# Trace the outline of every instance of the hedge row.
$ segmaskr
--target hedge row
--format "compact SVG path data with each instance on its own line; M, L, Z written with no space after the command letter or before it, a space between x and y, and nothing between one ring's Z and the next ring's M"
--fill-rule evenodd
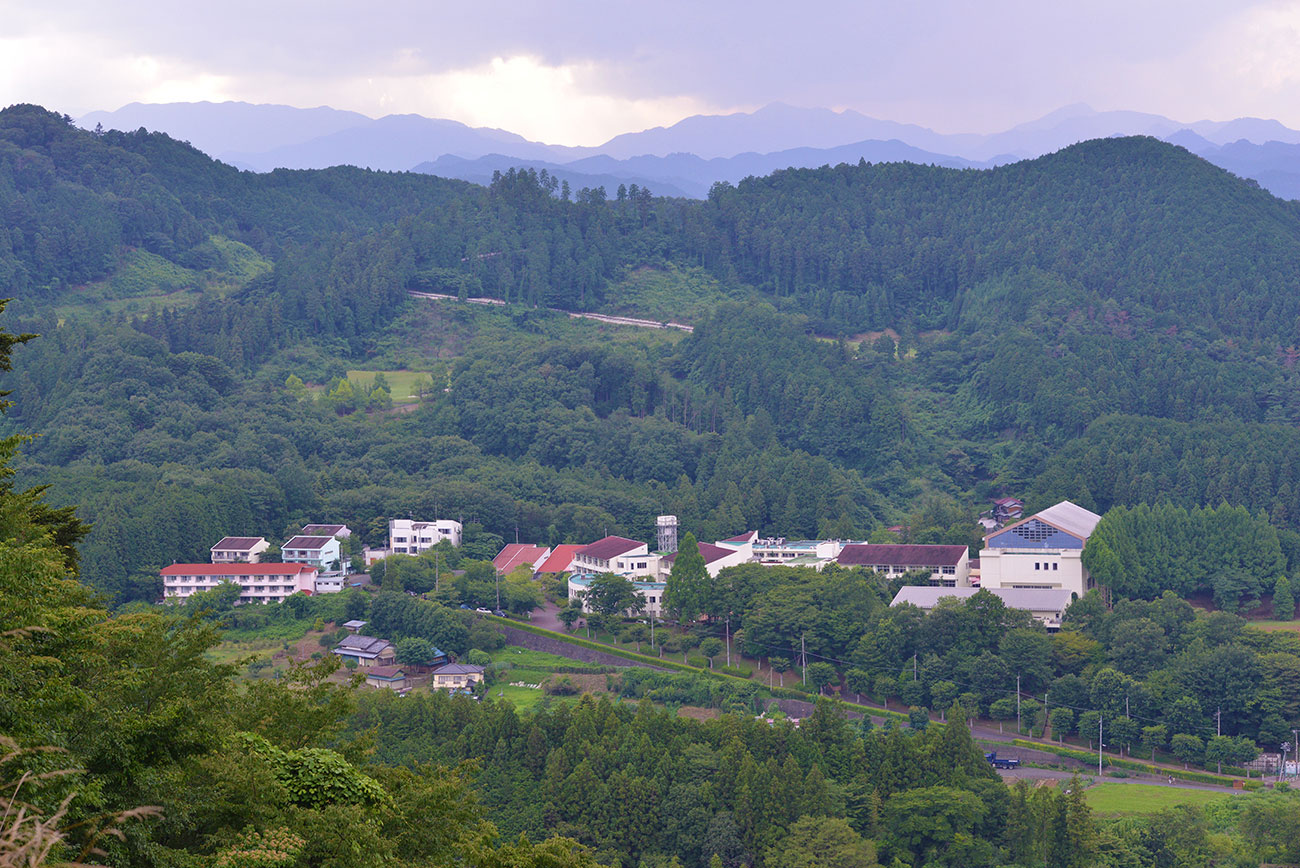
M1233 787L1236 779L1209 773L1186 770L1168 769L1132 760L1103 755L1103 767L1107 766L1137 771L1159 776L1170 776L1191 782L1206 783ZM1011 743L1016 746L1050 753L1089 764L1094 764L1098 758L1096 753L1014 738Z
M583 638L538 627L526 623L484 614L479 617L516 629L597 651L619 657L647 666L689 672L712 677L723 678L728 677L719 672L691 666L670 660L629 651Z

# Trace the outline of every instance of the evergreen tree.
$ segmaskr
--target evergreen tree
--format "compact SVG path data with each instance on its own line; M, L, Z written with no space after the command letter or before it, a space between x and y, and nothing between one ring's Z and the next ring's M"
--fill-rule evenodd
M699 550L698 543L693 533L687 532L681 541L667 581L664 597L665 606L674 618L684 623L693 622L703 609L709 577L704 559Z
M1278 578L1274 590L1272 605L1273 617L1278 620L1291 621L1295 616L1295 600L1290 580L1285 575Z

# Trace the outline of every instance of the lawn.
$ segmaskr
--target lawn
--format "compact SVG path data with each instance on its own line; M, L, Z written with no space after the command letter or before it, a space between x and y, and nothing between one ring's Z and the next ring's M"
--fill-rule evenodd
M347 378L355 384L368 387L373 384L376 374L382 373L388 382L393 403L414 403L419 401L418 389L420 384L423 384L426 395L432 386L432 380L429 372L405 370L365 371L359 370L349 370Z
M1149 814L1178 805L1203 805L1231 797L1233 793L1225 791L1183 789L1154 785L1106 782L1086 790L1087 801L1090 807L1099 814L1110 816Z

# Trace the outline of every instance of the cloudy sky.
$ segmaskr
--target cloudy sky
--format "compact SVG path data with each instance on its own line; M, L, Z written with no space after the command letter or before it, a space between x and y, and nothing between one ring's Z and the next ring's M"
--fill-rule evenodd
M0 0L0 105L32 101L75 116L132 102L226 100L344 108L371 115L414 113L512 130L537 141L595 145L618 133L672 123L691 114L751 110L770 102L855 109L876 117L918 123L943 132L993 132L1070 104L1084 101L1099 110L1132 108L1186 121L1260 115L1300 128L1300 2L1202 2L1198 0L1024 0L904 0L818 3L582 0L448 3L437 0L224 0L221 4L146 0Z

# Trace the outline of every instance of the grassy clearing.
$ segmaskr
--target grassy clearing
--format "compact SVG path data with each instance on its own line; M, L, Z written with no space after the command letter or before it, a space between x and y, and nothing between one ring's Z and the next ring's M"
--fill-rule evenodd
M364 371L359 370L351 370L347 372L349 380L355 385L368 388L373 385L377 374L382 373L388 383L393 403L415 403L419 401L419 388L422 383L424 392L428 394L432 387L432 380L429 372L407 370Z
M681 268L671 265L664 269L644 267L631 272L621 281L608 287L605 292L606 303L600 312L659 320L692 323L704 319L721 301L751 298L748 293L730 293L702 268Z
M1251 620L1247 622L1247 626L1256 628L1267 631L1283 631L1300 632L1300 621L1260 620Z
M1100 815L1114 816L1148 814L1179 805L1205 805L1231 797L1233 793L1220 791L1180 789L1154 785L1115 783L1102 783L1087 790L1086 795L1089 806Z

